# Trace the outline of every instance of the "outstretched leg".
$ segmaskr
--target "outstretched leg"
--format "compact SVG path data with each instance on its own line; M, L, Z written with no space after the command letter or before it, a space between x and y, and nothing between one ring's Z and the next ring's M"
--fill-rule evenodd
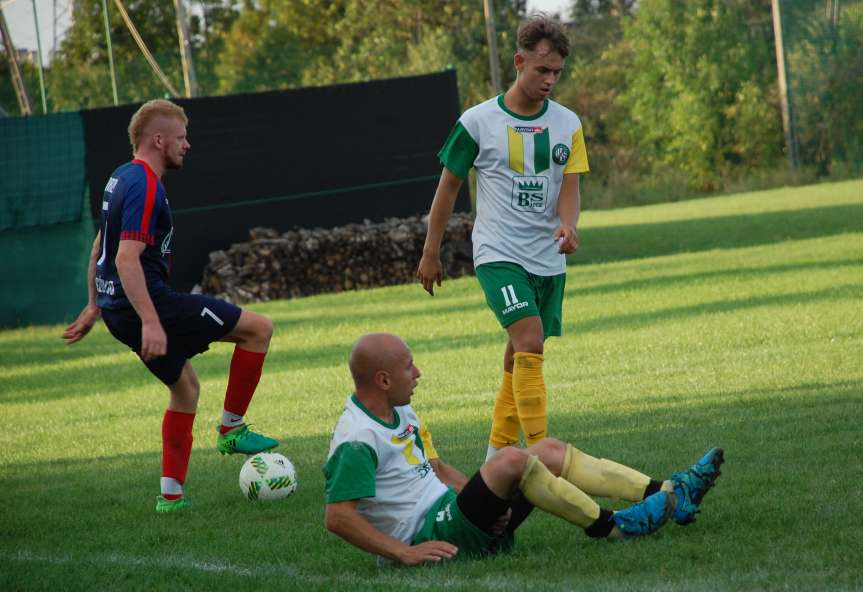
M564 478L590 495L619 499L635 502L644 499L645 495L659 491L661 483L636 470L607 459L597 459L566 443L565 457L561 473ZM647 491L653 481L653 491Z
M647 534L655 531L664 524L673 509L673 496L663 491L659 492L640 503L619 512L603 509L579 488L560 476L565 461L566 445L556 439L546 439L526 450L509 447L502 450L480 469L480 474L490 490L500 498L511 499L518 488L530 503L543 510L565 519L584 529L589 536L617 538Z

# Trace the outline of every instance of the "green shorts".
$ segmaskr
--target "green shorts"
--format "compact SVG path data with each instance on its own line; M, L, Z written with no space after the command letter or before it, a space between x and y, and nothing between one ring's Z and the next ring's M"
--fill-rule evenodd
M518 264L507 262L494 262L479 265L476 269L476 276L485 294L487 303L496 316L501 326L505 328L516 321L531 316L540 316L545 337L562 335L562 306L566 275L540 276L530 273Z
M449 542L458 547L457 558L474 558L492 554L503 551L511 551L514 545L514 538L512 534L498 537L487 533L477 527L463 515L456 501L457 493L450 487L431 507L425 517L424 524L412 541L413 545L433 540L440 540Z

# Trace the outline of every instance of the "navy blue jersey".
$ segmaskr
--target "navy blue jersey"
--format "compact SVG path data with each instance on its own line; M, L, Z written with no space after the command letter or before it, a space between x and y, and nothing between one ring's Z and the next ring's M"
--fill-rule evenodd
M97 304L100 308L115 309L126 308L131 306L124 292L116 267L115 260L121 240L133 240L145 243L146 247L141 254L140 259L149 292L152 298L166 291L170 263L173 228L170 209L164 188L155 172L144 161L134 160L121 166L114 171L105 188L102 207L101 230L101 253L96 265Z

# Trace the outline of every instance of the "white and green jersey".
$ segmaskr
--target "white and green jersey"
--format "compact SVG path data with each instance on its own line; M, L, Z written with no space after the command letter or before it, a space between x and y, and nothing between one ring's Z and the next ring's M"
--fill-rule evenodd
M465 179L471 167L475 167L477 180L476 203L477 214L472 237L475 267L484 263L507 261L518 264L531 273L542 276L558 275L565 272L565 256L559 253L553 234L560 224L557 204L564 173L586 173L589 169L581 122L576 114L556 102L546 99L543 108L536 114L528 117L515 114L506 107L501 95L468 109L459 119L438 156L445 167L460 178Z
M422 526L426 512L449 489L437 477L429 461L437 457L430 434L421 425L413 409L408 405L394 408L394 422L389 425L368 411L355 394L348 398L343 412L335 428L324 472L326 481L325 492L327 504L358 499L357 511L380 531L409 544Z

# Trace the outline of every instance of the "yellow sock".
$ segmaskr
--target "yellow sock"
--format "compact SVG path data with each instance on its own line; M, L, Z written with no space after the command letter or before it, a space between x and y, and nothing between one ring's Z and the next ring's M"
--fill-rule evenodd
M527 500L540 509L565 519L574 524L583 528L588 528L600 517L600 508L588 495L573 484L561 477L555 477L544 464L539 461L538 457L531 455L520 483L520 488Z
M512 376L514 397L517 408L519 421L528 446L536 443L547 436L546 390L543 375L543 355L517 351L514 355L514 367Z
M642 500L646 487L651 482L648 476L628 467L606 459L597 459L567 444L563 468L561 474L566 480L572 483L590 495L606 497L636 502Z
M489 441L490 445L498 449L518 443L520 425L515 401L513 393L512 374L504 371L501 385L495 401L492 427Z

